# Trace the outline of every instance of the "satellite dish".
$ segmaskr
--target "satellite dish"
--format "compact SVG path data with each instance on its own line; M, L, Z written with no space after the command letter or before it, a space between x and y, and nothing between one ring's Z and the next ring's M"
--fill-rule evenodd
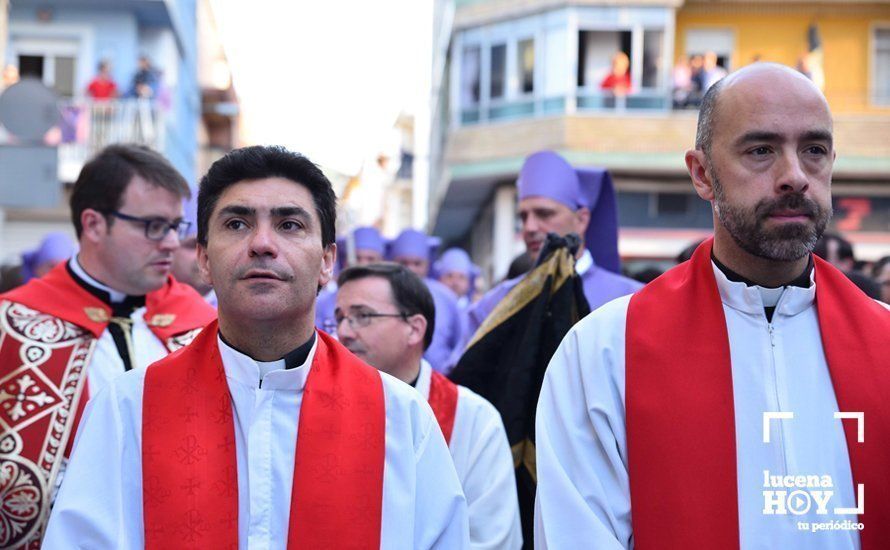
M6 89L0 96L0 122L11 134L24 141L40 141L46 132L58 124L59 117L58 98L56 94L39 80L34 78L25 78Z

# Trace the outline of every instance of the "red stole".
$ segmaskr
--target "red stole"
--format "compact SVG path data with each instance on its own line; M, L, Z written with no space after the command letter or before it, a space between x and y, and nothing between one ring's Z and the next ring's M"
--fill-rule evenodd
M436 371L431 369L431 375L428 402L432 409L445 439L446 443L450 445L456 413L458 398L458 386Z
M628 454L634 540L639 549L739 548L739 538L734 407L729 344L724 313L710 258L713 240L708 240L697 249L691 260L672 269L633 296L628 307L626 331L626 397ZM840 411L866 413L865 443L858 443L856 421L843 421L855 484L865 484L866 510L858 519L865 526L860 535L863 550L886 549L886 539L881 530L890 520L890 406L890 356L887 352L890 313L856 288L841 272L815 257L816 305L823 345Z
M171 541L179 540L195 548L238 548L238 486L232 406L217 341L218 325L214 322L189 346L152 365L145 374L142 436L145 542L148 549L168 548ZM317 348L304 391L299 420L287 548L380 548L386 420L383 385L379 373L353 356L332 338L319 330Z
M0 402L0 468L9 473L6 486L0 480L0 495L4 495L4 502L0 504L0 521L9 528L0 532L0 548L23 548L39 544L48 514L52 490L62 457L67 456L87 397L87 372L96 341L105 330L112 311L107 305L79 285L70 275L63 262L46 275L0 296L0 389L11 397ZM171 350L182 344L215 316L215 311L191 288L177 283L171 278L164 287L146 296L146 320L154 333Z

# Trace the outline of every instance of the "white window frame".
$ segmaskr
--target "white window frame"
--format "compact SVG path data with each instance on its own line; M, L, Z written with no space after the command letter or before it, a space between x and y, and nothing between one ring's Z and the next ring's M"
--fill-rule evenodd
M44 83L51 87L54 83L55 70L54 56L69 56L75 58L74 89L75 97L81 95L92 77L95 67L93 63L94 55L94 30L90 25L70 24L55 24L51 25L10 22L8 34L8 42L7 57L17 61L19 55L41 55L45 57L44 74Z
M890 97L880 102L876 95L877 91L877 87L875 79L877 71L877 31L884 31L890 32L890 21L875 21L870 24L868 41L869 40L868 52L869 58L868 91L868 104L873 107L879 107L883 108L890 107Z
M573 114L576 110L578 93L591 93L599 89L589 85L581 90L577 85L578 59L578 39L580 30L624 31L631 32L632 48L632 81L634 88L646 93L670 93L670 68L673 60L675 19L674 9L663 7L572 6L554 9L515 19L455 31L451 45L450 88L450 118L452 127L463 127L462 116L466 110L479 109L479 118L473 124L497 122L490 119L492 108L530 101L535 105L531 116L542 116L547 98L545 90L546 41L551 39L550 30L555 27L563 28L566 51L569 60L566 64L565 114ZM664 70L658 86L641 88L644 31L662 31L662 59ZM470 105L462 102L462 65L464 49L475 46L480 47L480 97L478 103ZM491 47L502 43L507 45L506 80L504 97L491 99ZM519 41L533 39L535 60L533 93L521 93L520 67L517 55Z
M727 63L730 66L724 67L727 73L734 71L734 60L737 50L738 38L736 30L731 27L699 25L686 29L686 34L684 37L684 48L683 55L688 56L692 55L689 48L689 36L690 32L705 31L725 33L728 34L731 40ZM695 53L705 54L707 52L692 52ZM724 52L715 52L719 55Z

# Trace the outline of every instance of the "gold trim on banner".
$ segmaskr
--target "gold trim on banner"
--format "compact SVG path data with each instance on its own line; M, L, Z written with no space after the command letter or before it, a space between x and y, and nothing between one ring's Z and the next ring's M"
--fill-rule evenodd
M527 274L499 303L492 312L488 315L474 335L467 348L470 348L498 326L511 317L531 302L540 293L541 289L548 278L552 278L554 283L550 294L557 292L562 286L574 273L574 267L575 259L566 248L560 248L546 261Z
M511 447L514 464L514 469L518 469L520 465L524 465L530 474L535 484L537 484L536 461L536 451L534 443L530 439L525 439L519 443Z

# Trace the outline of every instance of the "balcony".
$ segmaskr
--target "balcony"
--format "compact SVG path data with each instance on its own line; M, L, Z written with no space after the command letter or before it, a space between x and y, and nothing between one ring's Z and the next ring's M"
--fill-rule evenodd
M127 99L96 101L85 99L64 100L60 105L60 124L45 136L46 144L57 145L59 153L59 179L63 182L75 181L84 163L97 152L108 145L116 143L140 143L160 152L164 150L166 108L159 102L143 99Z
M683 153L694 144L697 111L669 111L621 110L620 105L610 109L578 109L572 115L559 113L458 126L447 133L444 161L453 178L474 178L515 174L523 158L534 150L551 149L563 151L574 163L607 166L614 170L638 172L654 172L680 175L685 174ZM838 114L834 116L834 132L838 158L835 168L836 176L851 178L885 178L890 171L890 142L886 138L890 133L890 114Z

